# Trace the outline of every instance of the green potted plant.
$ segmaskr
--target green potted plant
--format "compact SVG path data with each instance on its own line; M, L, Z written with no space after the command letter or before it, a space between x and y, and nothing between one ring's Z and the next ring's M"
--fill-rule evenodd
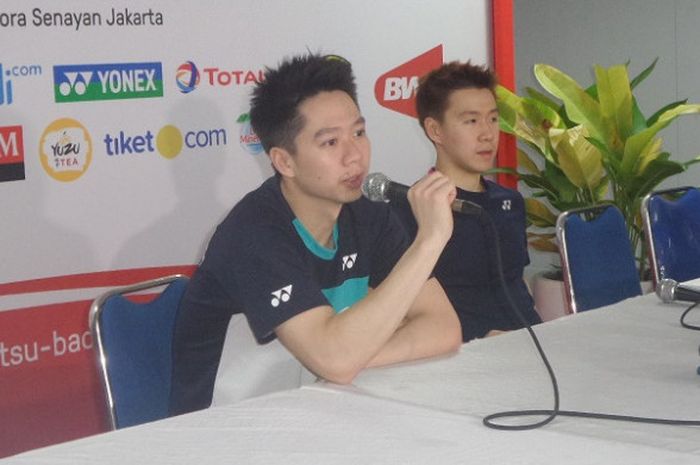
M679 116L700 112L700 104L687 104L686 100L670 103L647 118L641 112L633 91L654 70L656 60L630 81L626 64L607 67L594 66L595 84L585 89L568 75L551 65L535 64L534 73L539 84L550 96L531 88L526 88L526 96L519 96L503 87L496 88L501 130L516 136L523 149L518 149L519 170L499 167L491 171L511 173L532 189L532 195L525 199L529 227L528 234L531 247L541 251L559 252L555 240L554 227L558 214L565 210L608 202L614 203L625 216L629 237L636 254L641 279L647 269L647 251L640 213L641 199L666 179L687 169L689 165L700 161L700 157L681 163L670 160L670 154L662 150L662 140L657 134Z

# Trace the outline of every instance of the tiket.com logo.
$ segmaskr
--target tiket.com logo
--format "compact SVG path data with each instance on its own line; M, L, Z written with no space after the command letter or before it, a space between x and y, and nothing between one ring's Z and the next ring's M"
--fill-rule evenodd
M379 77L375 84L375 98L380 105L391 110L413 117L417 117L415 102L415 95L418 84L419 78L430 71L442 65L443 61L443 47L440 45L395 68Z
M271 305L276 308L282 303L288 302L291 298L292 288L291 284L282 288L271 293L272 297L271 301Z
M195 64L191 61L188 61L179 66L176 72L176 83L181 93L185 94L193 91L199 85L200 79L200 74Z
M342 257L342 270L344 271L347 269L351 269L355 263L357 258L357 253L352 254L348 255Z
M260 154L264 150L259 138L254 131L250 122L250 116L248 112L240 115L236 122L241 125L239 139L241 147L249 153L255 155Z
M22 126L8 126L4 127L0 127L0 182L9 181L21 180L25 179L24 151Z
M149 153L156 151L165 158L172 159L179 155L184 147L191 149L200 149L223 146L227 145L227 132L224 128L191 130L182 131L174 125L165 125L155 134L149 129L139 133L128 132L121 130L115 133L107 133L102 139L105 145L105 150L108 156L118 156Z
M207 85L211 87L227 87L251 85L261 82L264 78L264 70L237 69L233 70L222 69L218 67L210 67L198 68L193 61L187 61L179 66L176 72L176 84L182 93L189 93L196 89L200 84Z
M9 66L3 67L3 63L0 63L0 105L9 105L13 103L14 99L13 78L20 78L30 76L42 75L42 69L40 65L25 65Z
M163 97L162 68L161 63L153 62L138 63L104 64L70 65L58 65L53 67L54 81L54 95L56 103L143 98Z
M68 118L62 118L51 123L44 131L41 137L39 148L41 164L48 175L59 181L68 182L76 180L86 172L92 160L92 143L90 135L83 125L76 120Z

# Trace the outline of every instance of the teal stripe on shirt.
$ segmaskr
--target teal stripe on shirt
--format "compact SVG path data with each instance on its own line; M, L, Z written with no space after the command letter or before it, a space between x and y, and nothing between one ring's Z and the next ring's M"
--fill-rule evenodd
M333 288L323 289L322 292L328 300L336 313L341 312L366 296L368 292L369 277L364 277L352 278L347 280L339 286Z

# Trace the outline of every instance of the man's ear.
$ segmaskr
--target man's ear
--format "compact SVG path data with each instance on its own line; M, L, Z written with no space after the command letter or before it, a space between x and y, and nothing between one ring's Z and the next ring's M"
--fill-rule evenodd
M293 157L288 151L280 147L272 147L269 152L271 162L276 171L282 175L288 177L295 177L295 166Z
M440 123L435 119L431 117L427 117L424 121L424 128L427 135L430 140L435 144L441 144L442 140L442 132Z

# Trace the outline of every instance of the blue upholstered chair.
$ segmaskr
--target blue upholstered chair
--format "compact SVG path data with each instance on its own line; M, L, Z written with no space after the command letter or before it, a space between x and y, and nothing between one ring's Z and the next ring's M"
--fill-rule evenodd
M111 290L95 299L90 309L90 326L96 347L98 363L107 400L109 417L113 430L167 417L171 382L172 365L171 350L173 330L179 304L189 279L182 275L173 275ZM153 299L151 293L147 296L134 294L129 300L124 295L140 291L153 290L164 287L163 291Z
M609 305L642 293L634 256L623 217L618 208L612 205L599 206L562 212L558 217L556 231L559 242L565 284L570 312L574 313Z
M700 190L693 187L680 187L652 192L643 199L642 206L642 215L644 222L644 227L648 242L651 265L654 272L654 279L656 284L662 279L671 279L680 282L700 277Z

